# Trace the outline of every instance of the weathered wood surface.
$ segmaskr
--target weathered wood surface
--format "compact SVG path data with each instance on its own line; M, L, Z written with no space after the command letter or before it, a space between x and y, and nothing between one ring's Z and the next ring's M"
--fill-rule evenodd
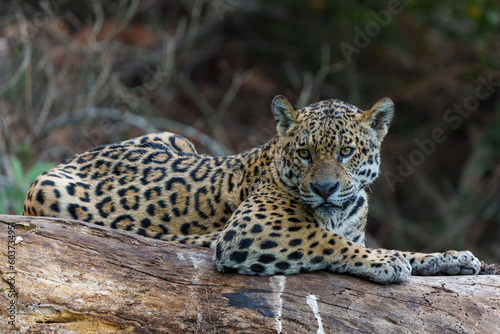
M0 332L8 333L208 333L500 333L500 276L438 277L412 277L404 284L382 286L349 276L320 272L287 276L257 277L216 273L211 261L212 250L161 241L74 221L0 215L1 270L2 278L0 298ZM8 246L9 227L15 225L15 235L11 234L11 240L15 240L15 263L9 268ZM16 304L14 327L9 322L9 305L11 301ZM10 283L14 276L16 297L9 298Z

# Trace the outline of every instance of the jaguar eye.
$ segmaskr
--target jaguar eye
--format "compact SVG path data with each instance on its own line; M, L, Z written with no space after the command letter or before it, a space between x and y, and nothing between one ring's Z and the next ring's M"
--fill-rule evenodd
M305 149L299 149L298 152L299 157L303 159L308 160L311 158L311 154L309 150Z
M340 150L340 156L344 158L350 156L354 151L354 149L349 147L345 147Z

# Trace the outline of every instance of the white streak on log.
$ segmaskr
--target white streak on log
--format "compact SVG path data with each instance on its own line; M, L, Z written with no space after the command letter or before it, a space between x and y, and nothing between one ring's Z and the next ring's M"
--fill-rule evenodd
M286 281L286 277L282 275L277 275L279 276L275 276L271 277L271 284L272 286L274 291L277 291L276 300L275 302L277 306L276 309L275 316L276 326L276 330L278 334L281 334L282 328L282 311L283 301L281 297L282 294L284 290Z
M307 303L311 308L313 311L313 313L316 318L318 323L318 327L317 334L324 334L323 326L321 317L320 315L318 306L317 301L317 297L314 295L310 295L306 296Z

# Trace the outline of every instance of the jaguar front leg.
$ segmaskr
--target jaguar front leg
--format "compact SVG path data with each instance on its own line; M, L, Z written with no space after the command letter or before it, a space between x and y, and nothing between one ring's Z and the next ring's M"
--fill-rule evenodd
M362 277L378 283L393 283L407 280L411 272L411 266L402 254L379 252L365 248L325 229L297 214L291 213L295 210L289 209L286 214L267 211L258 208L263 199L256 201L249 197L235 212L217 239L213 259L217 269L222 272L231 272L250 275L270 275L291 274L325 269L339 273L346 273ZM278 201L267 197L264 202L270 207L279 205Z
M412 275L428 276L431 275L475 275L480 271L481 265L480 261L469 251L457 251L451 250L441 253L424 253L402 252L401 254L408 260L412 267Z

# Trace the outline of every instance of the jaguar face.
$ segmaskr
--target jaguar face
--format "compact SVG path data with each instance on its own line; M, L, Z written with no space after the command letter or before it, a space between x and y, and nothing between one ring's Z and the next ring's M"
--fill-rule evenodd
M380 162L380 144L386 132L393 113L393 103L388 99L383 99L365 112L354 106L338 100L327 100L298 109L294 108L284 97L277 97L273 102L273 110L278 123L277 128L282 144L282 152L276 164L279 168L279 174L283 183L293 189L301 201L321 216L327 218L339 209L344 209L356 199L357 195L378 177Z

